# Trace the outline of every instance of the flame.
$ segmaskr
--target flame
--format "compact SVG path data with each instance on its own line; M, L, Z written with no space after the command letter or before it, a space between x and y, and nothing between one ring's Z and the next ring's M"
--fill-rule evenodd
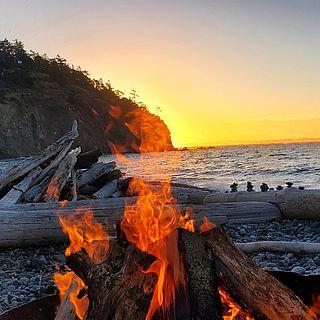
M201 233L207 231L216 227L216 225L210 221L209 220L208 218L204 216L202 225L200 226L199 231Z
M158 278L147 315L146 320L151 319L153 315L157 310L164 315L168 315L170 308L175 302L175 291L185 286L185 273L182 264L179 260L179 254L177 246L177 239L170 238L170 243L163 240L173 231L179 227L194 231L194 223L190 218L190 212L182 215L171 193L171 186L170 181L162 183L159 188L153 189L146 183L139 179L133 179L130 183L130 191L140 196L133 207L129 205L125 207L124 214L121 224L121 228L125 233L127 238L131 243L147 253L154 255L157 259L145 273L156 273Z
M223 320L233 320L237 319L254 320L254 318L252 317L247 313L242 310L239 305L237 305L229 295L221 288L219 288L219 294L221 298L222 305L224 306L227 314L223 314Z
M319 296L315 298L312 305L309 309L308 315L309 314L311 316L317 315L320 316L320 294Z
M87 297L83 296L82 298L78 298L78 294L79 294L81 290L85 288L85 285L82 280L70 271L64 274L58 273L54 274L54 280L56 285L58 286L60 299L62 301L67 293L69 292L69 301L73 304L75 312L79 319L83 319L86 313L87 309L89 305L89 301Z
M93 212L89 209L83 208L77 208L73 214L66 216L58 213L59 220L63 230L68 236L71 244L66 248L65 255L67 256L84 248L92 260L99 263L104 257L109 248L109 236L101 224L97 222L94 218ZM54 274L54 279L59 291L61 301L69 290L69 300L73 305L77 316L83 320L89 304L88 298L85 296L80 299L77 297L80 291L86 287L82 280L73 273L70 271L64 274L58 273ZM62 205L66 205L65 201Z

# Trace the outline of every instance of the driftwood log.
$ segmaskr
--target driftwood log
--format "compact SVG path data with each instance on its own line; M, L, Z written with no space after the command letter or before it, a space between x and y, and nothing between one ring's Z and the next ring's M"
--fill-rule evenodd
M10 206L17 203L20 198L23 194L25 192L30 188L34 180L38 177L41 172L42 171L40 167L36 167L31 171L28 174L21 182L12 187L12 188L0 201L0 207L3 206Z
M203 203L241 202L252 201L260 201L273 203L277 205L285 219L307 219L320 220L320 190L315 189L313 190L302 190L292 187L277 191L257 192L244 192L244 191L229 193L216 192L206 196L203 200Z
M320 254L320 243L298 242L274 241L260 241L258 242L240 243L236 243L236 245L242 252L246 253L269 252L299 253Z
M232 242L221 228L215 228L202 233L203 238L210 244L215 261L217 273L223 286L237 302L252 313L257 318L261 317L272 320L298 320L315 319L308 315L308 309L294 293L266 272L261 269L250 260L247 256L234 246Z
M115 234L113 227L118 220L122 218L124 210L125 202L134 204L136 199L135 197L127 199L123 198L113 199L103 199L91 201L84 201L70 202L63 207L58 203L48 204L44 203L17 205L7 208L0 208L0 247L12 247L34 245L40 245L50 243L65 242L66 238L61 230L57 214L58 213L63 216L72 214L76 210L84 210L89 209L93 212L96 219L101 223L105 224L107 219L110 235ZM182 212L186 212L187 208L191 209L198 224L201 224L205 216L216 225L242 223L254 223L263 221L280 220L281 216L279 209L274 205L267 203L260 202L252 203L215 203L203 205L184 204L180 204L177 210L180 208Z
M108 174L114 170L116 166L115 162L106 163L100 162L93 164L89 169L84 171L80 171L77 176L77 187L80 188L86 185L90 185L90 184L95 182L98 178L100 178L105 175Z
M78 157L77 161L75 165L75 170L82 169L86 169L88 168L95 163L97 163L100 156L101 157L103 155L102 151L99 149L94 149L84 152L82 152Z

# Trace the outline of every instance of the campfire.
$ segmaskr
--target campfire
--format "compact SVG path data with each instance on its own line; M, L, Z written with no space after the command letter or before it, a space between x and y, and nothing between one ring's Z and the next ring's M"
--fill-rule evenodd
M260 269L233 244L222 228L216 226L206 219L200 223L192 218L192 212L181 212L171 192L169 182L162 183L160 188L154 190L140 179L132 179L129 186L130 191L139 196L134 204L128 203L125 207L122 219L116 224L117 234L115 239L110 239L106 230L94 220L93 213L88 210L79 210L67 217L59 216L61 225L71 242L65 253L67 257L68 272L64 274L57 273L54 278L58 286L62 302L55 319L88 319L93 320L116 319L248 319L317 319L316 306L308 307L289 289L266 272Z

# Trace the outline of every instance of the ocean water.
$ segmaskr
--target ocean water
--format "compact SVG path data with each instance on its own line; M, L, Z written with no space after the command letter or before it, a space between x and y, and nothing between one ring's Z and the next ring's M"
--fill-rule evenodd
M210 149L201 149L181 151L176 151L164 153L131 154L119 159L112 155L106 155L102 157L101 161L108 161L115 160L119 163L119 167L128 175L137 176L149 180L163 180L169 177L175 182L184 183L223 191L228 190L231 183L235 182L239 184L238 190L245 190L247 181L251 181L257 191L262 182L267 183L271 188L280 185L285 186L285 182L290 181L296 186L304 186L308 188L320 188L320 143L298 143L294 144L281 144L245 146L229 146Z

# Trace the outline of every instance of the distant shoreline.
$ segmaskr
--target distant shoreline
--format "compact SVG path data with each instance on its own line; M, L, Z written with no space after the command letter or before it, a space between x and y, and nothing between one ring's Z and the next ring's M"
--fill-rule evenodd
M213 149L229 147L250 146L278 145L297 144L319 143L320 143L320 138L313 138L315 139L303 140L298 139L296 140L290 139L286 140L266 141L254 142L242 143L226 144L222 145L202 146L179 147L174 148L176 151L180 151L208 149Z

